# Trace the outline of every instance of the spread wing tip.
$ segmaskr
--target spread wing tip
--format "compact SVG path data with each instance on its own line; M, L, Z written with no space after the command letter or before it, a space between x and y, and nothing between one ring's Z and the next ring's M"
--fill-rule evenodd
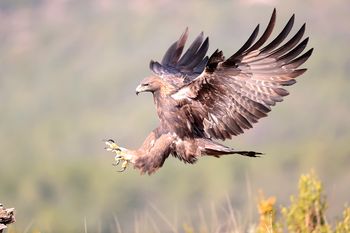
M300 56L291 61L285 65L284 64L283 68L292 69L298 68L299 66L306 62L311 55L312 55L314 48L309 49L307 52L306 52Z
M186 27L185 30L177 41L174 42L168 49L162 59L160 63L153 61L150 62L150 68L154 73L158 75L167 74L182 76L183 75L196 76L201 73L204 69L207 61L206 54L209 47L209 39L207 36L204 40L204 31L200 32L199 34L182 56L182 53L186 42L188 38L189 32L189 27Z

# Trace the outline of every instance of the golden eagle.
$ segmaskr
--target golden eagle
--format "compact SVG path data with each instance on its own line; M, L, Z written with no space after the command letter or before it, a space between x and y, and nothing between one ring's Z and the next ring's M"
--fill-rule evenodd
M116 164L122 163L122 172L130 162L143 173L151 174L161 167L170 154L187 163L193 164L199 158L206 155L217 157L227 154L237 154L252 157L258 157L261 153L250 151L240 151L223 145L213 140L225 140L242 133L267 114L276 103L282 101L284 96L290 94L283 87L292 85L296 82L295 78L303 74L307 69L298 69L312 54L313 48L300 55L308 44L308 37L302 40L305 30L305 24L288 40L284 42L294 25L294 14L280 33L269 43L265 45L274 28L276 16L276 10L274 9L268 25L260 38L256 40L259 29L259 24L244 45L234 54L226 59L223 55L222 51L216 50L210 57L206 56L209 45L209 37L204 38L203 33L199 34L183 55L182 53L188 36L187 28L178 40L172 44L165 54L161 62L151 61L150 65L153 75L144 79L136 89L136 94L143 92L152 92L160 122L159 126L150 133L140 148L136 150L130 150L117 146L112 139L105 141L107 150L116 153Z

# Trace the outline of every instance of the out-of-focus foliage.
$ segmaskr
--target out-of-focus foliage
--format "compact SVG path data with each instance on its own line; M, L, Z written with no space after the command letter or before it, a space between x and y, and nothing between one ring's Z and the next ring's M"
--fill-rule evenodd
M275 197L264 198L264 196L261 192L259 199L258 206L259 217L260 215L259 223L258 227L256 231L258 233L275 232L279 232L280 230L280 225L277 223L276 218L276 211L275 207L276 199Z
M350 229L350 208L345 208L343 215L343 219L338 220L335 224L334 231L325 216L327 201L323 189L322 183L312 171L310 174L302 175L299 179L299 186L297 196L290 196L291 202L289 207L283 207L279 209L276 206L276 197L272 196L266 199L260 191L257 208L259 216L259 223L256 228L252 222L246 231L244 226L238 225L238 221L236 216L230 203L226 206L227 212L225 218L217 219L215 207L212 211L211 217L206 213L199 211L201 221L192 224L188 223L183 223L183 231L186 233L203 233L220 232L225 233L234 232L238 233L243 232L268 233L296 232L301 233L348 233ZM157 225L152 218L155 216L148 216L140 221L135 220L135 232L159 232ZM180 232L171 221L155 208L155 212L169 225L169 232ZM8 233L17 233L12 227ZM118 226L115 232L121 232Z
M211 213L210 203L224 206L228 195L234 209L242 213L242 224L258 217L253 215L251 200L260 188L279 197L281 203L287 203L289 195L295 192L294 185L300 172L314 168L324 181L329 201L329 216L337 217L345 202L349 202L350 171L348 167L350 160L350 96L349 87L350 57L349 49L350 30L347 23L350 19L348 0L326 1L279 1L275 0L223 1L200 1L138 0L124 1L102 0L1 0L0 8L0 201L17 209L17 221L14 227L19 231L38 229L44 232L83 232L85 221L89 232L108 232L116 228L116 218L125 233L134 228L134 221L148 217L140 213L154 213L152 206L157 207L177 227L181 227L184 222L191 226L187 219L197 222L202 220L193 216L197 209ZM289 91L291 95L250 131L225 143L235 148L265 152L266 156L260 159L227 156L221 159L203 158L194 166L186 165L174 159L168 159L162 169L153 176L141 176L133 169L119 175L111 165L113 158L103 148L102 138L114 138L123 147L136 148L158 122L150 94L136 97L134 90L140 80L150 74L148 63L150 59L159 60L169 45L189 26L191 40L203 30L210 38L210 53L220 47L228 57L243 44L257 24L266 25L274 6L278 9L275 35L280 31L291 15L296 13L295 32L306 21L306 33L310 38L310 46L315 48L314 54L305 65L308 70ZM154 220L161 233L170 228L159 215ZM218 211L217 218L223 218L228 213Z
M326 208L329 204L326 199L321 181L316 176L313 171L306 175L302 175L299 180L298 196L291 195L291 202L289 207L282 207L280 211L280 218L276 218L275 216L278 211L275 205L276 197L271 197L267 199L261 198L258 204L258 206L260 217L260 222L256 232L263 233L275 232L273 233L286 232L313 233L342 233L349 232L350 228L350 212L349 208L345 208L343 215L343 219L336 221L334 229L326 219Z
M336 228L335 233L345 233L350 232L350 208L348 207L344 210L343 215L343 219L339 222L337 224Z
M316 178L314 174L310 174L301 176L299 183L299 193L297 197L291 195L291 202L290 207L281 209L283 214L286 222L288 231L291 232L298 232L305 233L318 232L322 233L330 232L330 226L327 224L325 212L326 212L326 198L322 192L323 190L321 182Z

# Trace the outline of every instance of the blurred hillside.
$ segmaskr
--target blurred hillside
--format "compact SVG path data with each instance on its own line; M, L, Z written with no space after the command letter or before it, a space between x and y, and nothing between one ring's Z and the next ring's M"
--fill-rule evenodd
M350 201L350 145L350 92L349 13L350 5L347 0L327 1L289 1L265 0L233 1L195 1L143 0L123 1L101 0L0 0L0 202L17 208L17 227L21 233L25 228L38 229L44 232L83 232L85 218L90 232L109 232L114 225L113 216L117 216L124 230L128 232L141 212L152 213L154 206L180 226L184 219L192 218L192 211L200 208L205 211L213 205L224 208L228 195L235 210L241 214L243 223L249 222L251 210L255 205L252 201L261 187L267 195L274 194L283 203L287 202L300 173L314 168L323 181L328 194L330 215L340 213L344 203ZM122 147L137 148L146 136L158 123L151 95L135 96L134 90L140 80L150 74L148 64L151 59L160 59L170 44L189 26L191 39L203 30L210 38L210 53L219 47L227 55L234 53L245 41L258 23L263 27L267 24L273 7L277 7L277 25L275 33L279 32L292 14L296 13L295 32L306 21L306 33L310 38L310 46L315 48L314 54L305 65L308 70L290 90L291 94L251 131L225 143L236 148L261 151L267 154L262 160L227 156L221 159L203 158L194 166L186 165L172 158L168 159L162 169L153 176L142 176L130 169L119 175L111 165L113 157L103 150L102 138L115 138ZM156 217L155 221L163 233L167 225Z

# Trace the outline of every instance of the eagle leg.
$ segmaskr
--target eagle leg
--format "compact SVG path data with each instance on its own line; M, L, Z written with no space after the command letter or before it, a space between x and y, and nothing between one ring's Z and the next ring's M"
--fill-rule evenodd
M122 163L121 170L118 170L118 172L122 172L126 170L127 167L131 161L131 157L127 157L126 149L118 146L113 139L109 139L104 141L107 147L105 147L106 150L116 154L115 157L115 162L111 165L116 166L118 166L121 161Z

